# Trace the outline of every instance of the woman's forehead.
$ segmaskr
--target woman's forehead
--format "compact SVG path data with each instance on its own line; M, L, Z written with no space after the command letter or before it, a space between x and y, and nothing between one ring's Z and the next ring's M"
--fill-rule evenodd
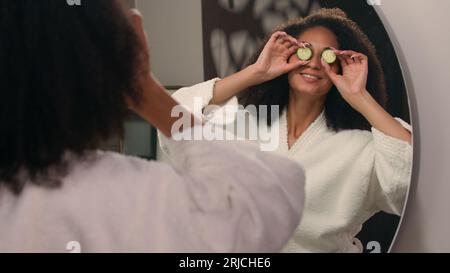
M313 48L317 49L321 49L329 47L333 47L338 48L339 46L336 35L331 31L326 28L322 27L314 27L305 31L301 34L299 35L298 40L298 41L303 42L307 42L311 44Z

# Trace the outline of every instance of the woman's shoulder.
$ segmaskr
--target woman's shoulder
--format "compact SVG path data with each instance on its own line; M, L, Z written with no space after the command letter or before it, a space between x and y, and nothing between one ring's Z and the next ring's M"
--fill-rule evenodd
M371 131L359 129L344 129L346 130L341 130L337 132L336 131L336 135L344 137L349 137L363 139L370 139L372 138L372 134Z

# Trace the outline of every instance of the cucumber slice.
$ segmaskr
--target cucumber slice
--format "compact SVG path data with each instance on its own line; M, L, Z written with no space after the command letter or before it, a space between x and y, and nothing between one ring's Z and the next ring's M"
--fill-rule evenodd
M335 62L337 58L336 54L334 52L331 48L326 48L322 53L322 58L326 63L331 64Z
M302 47L297 50L297 56L300 60L304 61L308 61L312 56L312 50L308 47Z

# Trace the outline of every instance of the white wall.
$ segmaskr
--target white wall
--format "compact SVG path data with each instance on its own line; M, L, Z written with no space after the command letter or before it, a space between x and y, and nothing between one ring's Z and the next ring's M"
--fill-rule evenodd
M445 53L450 44L449 30L450 26L450 1L444 0L425 1L421 0L381 0L381 5L377 7L380 15L386 19L393 39L398 41L398 47L403 63L406 79L410 82L413 113L413 126L416 138L414 143L417 184L412 186L403 221L393 250L405 252L419 251L428 252L450 252L450 136L450 90L449 86L450 72L450 54Z
M146 30L148 34L151 53L152 70L162 84L167 86L182 85L192 85L203 81L204 76L203 67L203 57L201 4L201 0L136 0L137 7L144 16Z

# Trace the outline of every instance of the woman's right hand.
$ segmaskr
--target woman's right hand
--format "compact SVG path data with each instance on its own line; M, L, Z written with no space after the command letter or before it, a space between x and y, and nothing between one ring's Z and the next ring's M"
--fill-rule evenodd
M266 44L255 64L252 65L257 72L258 76L260 79L261 83L267 81L271 80L283 74L290 72L290 71L307 64L309 61L300 61L289 63L289 58L303 45L296 40L296 39L284 32L279 31L274 33Z
M280 31L274 33L264 47L257 61L253 64L240 71L233 74L221 80L217 81L214 87L213 97L209 103L213 105L221 105L240 92L248 88L265 82L273 79L281 75L289 72L308 63L308 61L298 61L289 63L289 59L303 44L297 42L297 40L286 33Z

